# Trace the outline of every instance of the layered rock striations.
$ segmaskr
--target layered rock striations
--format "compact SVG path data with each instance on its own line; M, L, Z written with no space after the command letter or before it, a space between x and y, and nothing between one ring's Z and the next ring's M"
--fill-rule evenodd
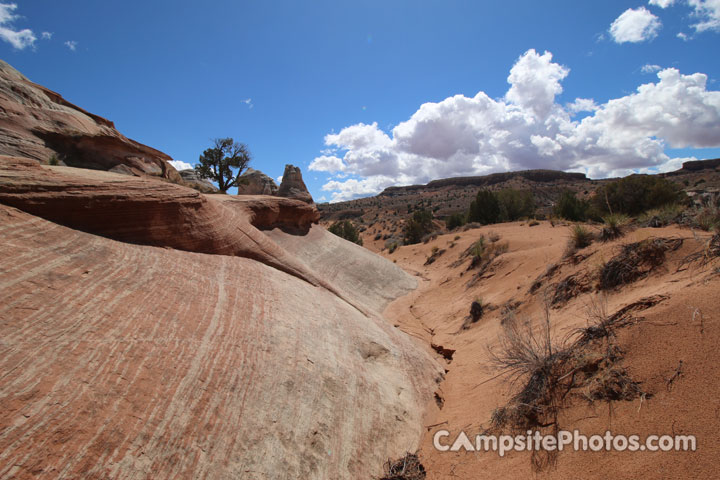
M180 183L180 174L167 162L172 159L162 152L129 139L117 131L111 121L88 112L64 99L57 93L30 81L6 63L0 60L0 154L30 158L46 164L53 159L65 165L103 170L116 169L122 165L130 174L156 176Z
M382 462L417 447L422 427L422 414L442 371L415 341L390 325L380 314L389 301L415 287L415 280L393 264L318 227L315 206L289 198L211 195L157 180L75 168L42 166L28 159L0 157L0 288L0 400L0 478L278 478L369 478L380 473Z

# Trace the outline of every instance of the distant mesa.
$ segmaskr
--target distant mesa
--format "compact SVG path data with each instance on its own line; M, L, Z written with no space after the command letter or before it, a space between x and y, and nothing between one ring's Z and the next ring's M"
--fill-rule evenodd
M303 180L300 168L289 164L285 166L285 168L281 184L277 193L278 196L296 199L309 203L314 203L313 199L308 190Z
M581 173L539 169L535 170L531 170L497 173L481 176L458 177L434 180L424 185L420 185L398 186L388 187L380 193L380 195L389 196L401 195L418 190L435 190L450 186L471 186L486 187L508 181L512 178L517 177L523 178L530 181L543 183L559 181L578 181L587 180L586 174Z
M248 168L240 177L238 184L238 195L276 195L279 189L277 185L272 178L260 171L250 168Z

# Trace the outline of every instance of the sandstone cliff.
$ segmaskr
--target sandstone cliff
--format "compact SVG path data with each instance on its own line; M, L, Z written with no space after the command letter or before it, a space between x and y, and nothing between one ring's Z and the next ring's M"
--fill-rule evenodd
M286 479L368 478L379 473L384 460L416 448L421 434L423 410L443 371L415 341L389 324L380 314L389 301L415 287L416 280L391 263L316 226L318 215L314 206L291 198L205 195L185 187L140 177L74 168L42 166L30 160L0 156L0 316L3 325L0 352L0 478L209 478Z
M46 164L54 157L58 161L70 166L107 170L123 166L127 173L162 177L175 182L181 181L177 171L167 162L172 159L162 152L129 139L117 131L112 122L82 109L65 100L57 93L30 81L6 63L0 60L0 154L30 158Z

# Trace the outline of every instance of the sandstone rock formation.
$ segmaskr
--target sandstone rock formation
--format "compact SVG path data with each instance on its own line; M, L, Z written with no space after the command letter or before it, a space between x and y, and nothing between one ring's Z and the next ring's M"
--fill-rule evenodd
M312 197L303 181L301 172L299 167L287 164L285 168L281 184L277 193L278 196L297 199L309 203L313 203Z
M377 476L385 459L416 449L421 433L423 412L442 371L415 340L390 325L380 314L389 301L415 287L416 281L395 265L318 227L316 207L290 198L206 195L185 187L146 178L74 168L42 166L30 160L0 156L0 324L0 478L144 478L351 479Z
M272 178L260 171L250 168L248 168L240 177L238 188L238 195L276 195L278 191L278 187Z
M208 180L200 177L194 169L188 169L179 171L179 173L185 185L205 193L215 193L219 191L217 187Z
M53 91L30 81L6 63L0 60L0 154L27 157L47 164L53 156L66 165L104 170L110 170L122 164L134 174L158 176L176 182L180 182L180 176L168 162L171 158L162 152L129 139L118 132L111 121L90 113L72 104Z

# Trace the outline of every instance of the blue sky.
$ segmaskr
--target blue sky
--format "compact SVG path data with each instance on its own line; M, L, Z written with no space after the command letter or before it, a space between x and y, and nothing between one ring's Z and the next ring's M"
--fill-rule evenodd
M375 193L388 185L425 182L434 178L525 168L555 168L585 172L594 177L678 168L682 158L712 158L720 156L720 0L556 1L312 1L136 1L32 0L0 4L0 56L35 82L57 91L70 101L113 121L122 133L192 165L214 137L229 136L246 143L255 156L252 165L277 179L286 163L299 165L315 200L342 200Z

